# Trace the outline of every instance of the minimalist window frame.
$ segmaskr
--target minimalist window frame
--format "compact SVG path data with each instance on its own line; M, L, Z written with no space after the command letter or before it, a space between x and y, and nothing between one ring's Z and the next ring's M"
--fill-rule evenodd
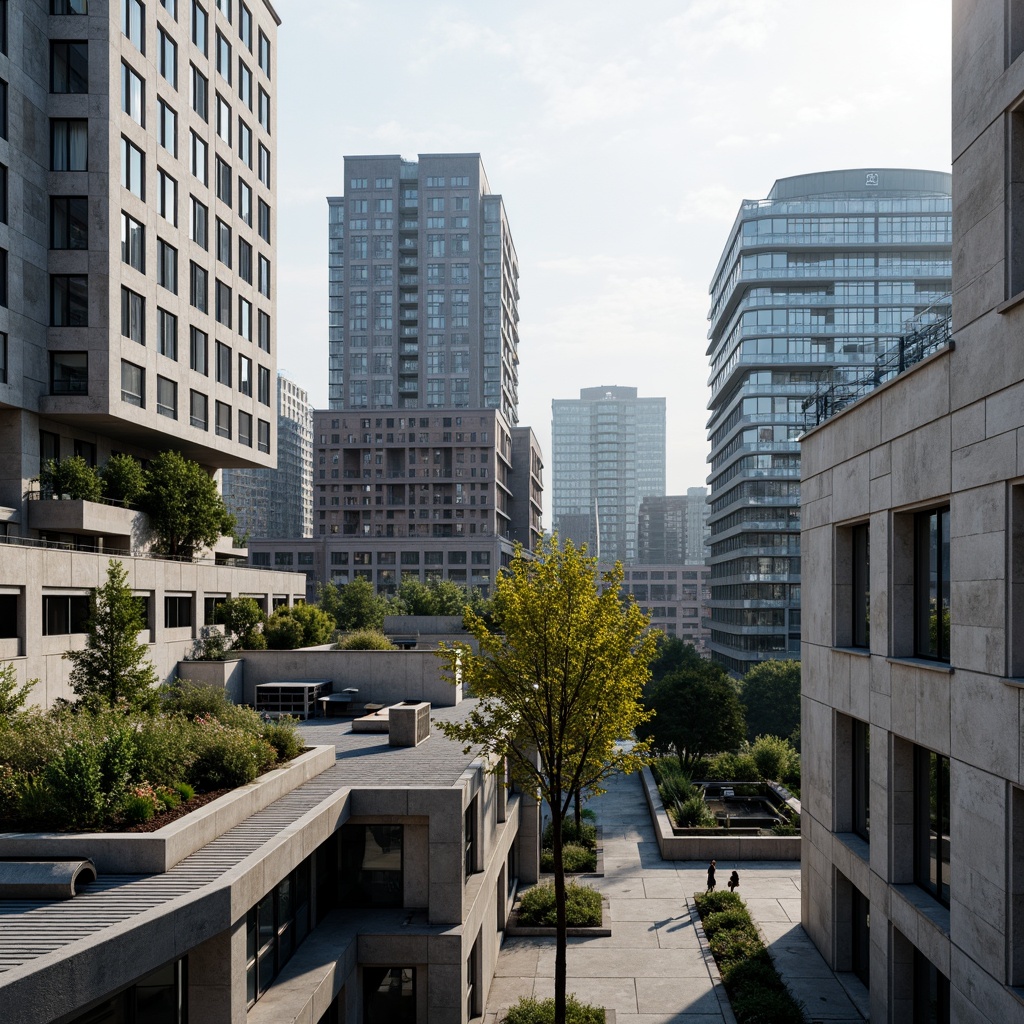
M88 118L51 118L50 123L50 132L51 154L50 169L54 171L88 171Z
M209 374L208 347L208 334L197 327L190 326L190 369L205 376Z
M145 297L129 288L122 286L121 291L121 335L130 339L141 345L145 346Z
M87 40L50 40L50 81L49 86L51 94L87 94L89 90L88 75L89 61Z
M145 408L145 368L122 358L121 363L121 398L122 402L141 408Z
M87 396L89 392L88 352L82 351L74 352L61 351L50 353L50 395ZM48 435L53 438L58 435Z
M177 419L177 382L157 374L157 413L172 419Z
M87 275L50 275L50 325L54 327L85 327L89 326L88 279Z
M914 647L916 657L945 662L950 661L950 510L948 506L917 512L914 517Z
M176 361L178 345L177 339L178 325L178 316L164 309L157 307L157 353Z
M204 394L194 390L190 390L190 426L208 432L209 424L208 397Z
M950 797L951 759L926 748L914 746L914 883L948 909L950 903L950 850L951 804Z
M53 195L50 198L50 248L56 250L88 250L89 240L88 228L89 208L88 196Z

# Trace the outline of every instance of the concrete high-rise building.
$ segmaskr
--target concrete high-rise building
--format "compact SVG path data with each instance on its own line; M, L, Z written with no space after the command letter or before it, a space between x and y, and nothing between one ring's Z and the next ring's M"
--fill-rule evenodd
M565 540L590 544L590 553L604 560L631 563L637 558L637 523L642 498L665 495L666 455L665 398L639 398L634 387L605 386L580 389L580 399L555 399L552 403L552 505L553 529ZM598 551L589 541L597 536Z
M709 543L707 489L702 487L688 488L686 495L669 495L662 497L644 497L641 503L638 523L637 564L704 564L709 555Z
M392 593L403 580L448 579L489 593L496 571L511 559L516 541L532 551L541 537L542 457L533 432L518 425L518 263L501 196L491 192L479 154L440 154L405 160L398 156L345 157L346 196L329 198L329 409L314 413L314 540L304 548L272 542L250 546L253 564L304 565L309 583L369 578L381 593Z
M824 393L814 411L824 419L802 441L806 620L804 624L803 715L803 923L832 968L856 973L869 988L870 1020L880 1022L921 1020L988 1024L1021 1019L1024 981L1024 764L1020 758L1024 705L1024 464L1022 460L1024 369L1020 341L1024 323L1024 265L1020 257L1024 225L1024 117L1016 100L1024 91L1024 27L1019 6L953 3L953 330L926 329L908 337L880 366L881 388L846 406Z
M236 532L254 538L298 538L312 536L312 469L313 413L306 391L279 372L277 376L277 468L254 470L227 469L222 473L222 491L226 505L237 518Z
M809 174L777 180L766 200L743 201L711 283L709 346L711 399L708 425L711 499L712 658L738 676L762 659L799 657L801 625L800 572L800 457L797 439L804 430L804 403L823 379L838 385L871 381L875 356L895 343L911 320L922 326L948 316L951 271L950 176L939 171L870 168Z
M117 451L144 460L173 447L211 472L226 466L272 466L276 457L276 427L269 388L275 371L274 147L276 13L264 2L206 5L122 3L86 3L82 0L26 0L0 6L0 104L0 538L7 542L0 563L0 658L14 660L20 674L41 679L40 703L70 695L60 653L83 644L90 589L102 580L111 554L126 562L130 584L145 601L154 662L163 679L190 646L214 602L241 591L260 595L265 606L290 597L293 581L282 574L260 578L227 565L237 556L223 546L189 567L155 558L140 513L90 501L43 500L36 480L45 461L77 455L100 467Z

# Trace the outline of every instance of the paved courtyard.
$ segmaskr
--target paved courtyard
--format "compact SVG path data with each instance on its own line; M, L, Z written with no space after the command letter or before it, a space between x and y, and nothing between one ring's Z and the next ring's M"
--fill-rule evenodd
M706 887L705 863L661 861L638 777L616 777L609 781L607 794L592 802L603 831L605 877L588 880L610 900L612 937L568 940L568 990L584 1000L615 1009L618 1024L733 1024L734 1018L711 955L702 945L693 923L697 913L689 896ZM723 885L734 866L741 875L740 892L769 942L777 964L793 994L805 1004L809 1021L837 1024L861 1024L866 1015L866 991L853 979L832 974L800 926L800 874L797 862L718 864L718 880ZM553 995L554 939L515 937L504 941L488 999L485 1024L498 1022L507 1008L525 994L547 999Z

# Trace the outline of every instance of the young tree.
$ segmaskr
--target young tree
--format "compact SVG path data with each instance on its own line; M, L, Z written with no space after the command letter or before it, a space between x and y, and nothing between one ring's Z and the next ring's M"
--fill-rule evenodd
M699 653L693 645L677 637L664 634L659 635L656 655L650 666L652 680L657 681L672 672L684 667L692 668L698 665L701 660Z
M215 621L224 625L229 637L234 637L231 645L232 649L259 650L266 649L267 643L261 630L267 619L259 605L253 598L240 597L225 600L216 606L214 614Z
M38 683L38 679L28 680L22 684L18 685L16 668L12 662L8 662L0 666L0 727L9 722L24 710L34 685Z
M441 649L456 685L466 680L478 702L463 722L438 723L445 734L483 752L496 772L505 758L514 781L526 792L540 793L552 818L556 907L555 1022L564 1023L566 1000L566 896L561 827L575 793L599 794L601 781L617 772L632 772L645 764L646 747L640 743L627 752L616 747L616 740L628 737L647 716L639 700L656 640L647 629L649 620L633 602L623 606L618 598L623 568L599 576L595 559L588 558L570 543L561 549L556 538L543 544L532 561L519 548L508 570L496 578L495 612L501 631L492 630L481 617L469 611L464 623L479 645L479 655L463 644Z
M744 676L741 693L741 698L746 710L747 732L748 737L752 742L757 736L766 735L790 738L796 734L800 724L800 693L801 685L800 662L793 660L766 660L752 667Z
M121 503L126 509L138 502L145 488L145 475L140 462L129 454L115 454L109 459L100 472L105 494L108 499Z
M332 583L322 584L318 591L319 606L335 619L337 629L352 630L367 628L382 629L386 602L375 593L373 585L367 580L360 577L338 587Z
M737 749L745 736L745 728L742 708L734 684L717 664L697 658L695 662L650 683L645 690L643 702L655 716L637 729L637 736L650 739L655 750L675 753L684 772L689 773L702 758L710 754Z
M308 604L298 604L293 606L282 606L276 609L267 621L264 630L267 645L272 649L291 649L321 645L329 642L335 632L335 622L323 609L316 605Z
M158 536L160 552L171 557L193 558L196 552L213 546L220 536L231 533L235 525L235 518L228 512L213 480L198 464L186 459L177 451L164 451L152 460L146 472L146 488L140 499L141 509L149 515L150 524Z
M40 476L40 485L44 494L60 497L65 495L74 500L100 501L102 497L103 487L102 482L95 468L81 456L76 455L67 457L59 461L50 459L44 464Z
M90 710L126 705L133 710L152 712L158 707L157 677L149 658L146 644L139 642L138 634L145 626L143 615L127 583L127 573L121 561L112 560L108 563L107 582L94 591L85 650L65 652L64 657L73 663L69 680L82 705Z

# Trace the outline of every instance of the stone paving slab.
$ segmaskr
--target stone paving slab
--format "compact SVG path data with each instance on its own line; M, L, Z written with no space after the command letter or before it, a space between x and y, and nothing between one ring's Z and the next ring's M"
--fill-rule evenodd
M705 969L703 977L645 977L636 979L638 1011L642 1013L695 1013L708 1014L720 1010L718 999L712 982Z

